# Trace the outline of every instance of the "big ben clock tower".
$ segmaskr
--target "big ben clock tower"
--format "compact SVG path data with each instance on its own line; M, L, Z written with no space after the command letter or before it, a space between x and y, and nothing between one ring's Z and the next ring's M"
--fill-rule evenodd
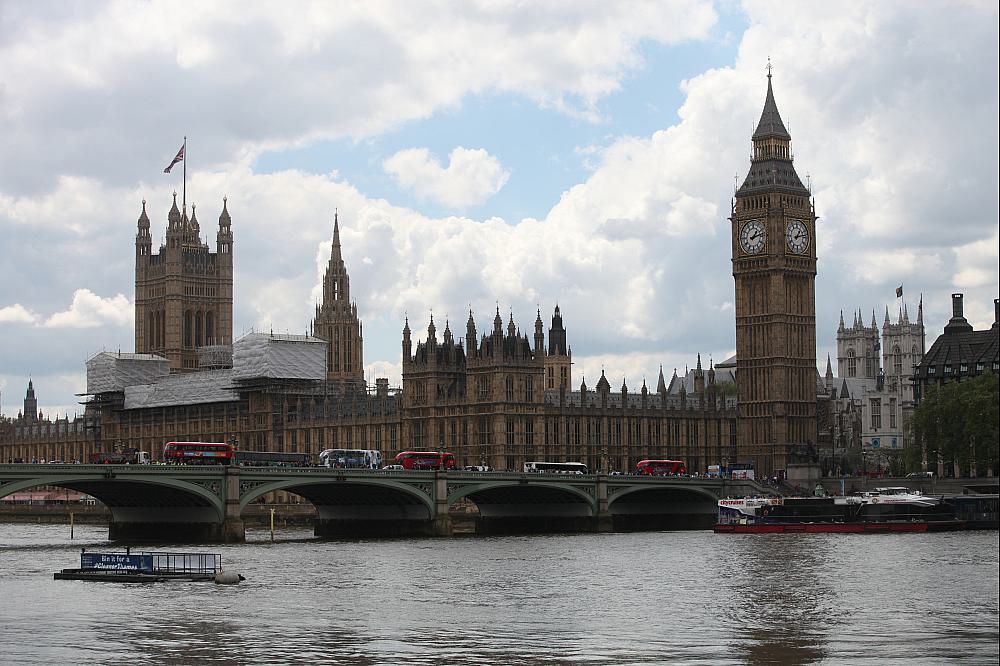
M749 173L736 194L732 210L732 264L735 283L738 420L737 441L739 462L754 461L757 471L771 476L784 468L795 452L817 444L816 398L816 330L815 326L816 220L814 206L793 165L789 135L781 119L773 95L769 64L766 98L761 118L752 137L753 151Z

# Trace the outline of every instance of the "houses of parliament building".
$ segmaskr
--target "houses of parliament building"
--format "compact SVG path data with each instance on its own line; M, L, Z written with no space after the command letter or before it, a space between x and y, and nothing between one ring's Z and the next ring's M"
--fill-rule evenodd
M233 223L225 199L219 216L215 252L202 242L195 211L177 210L176 198L167 216L166 242L153 252L145 201L138 220L135 244L135 353L100 353L87 362L87 396L83 417L50 420L39 414L32 384L20 416L0 425L0 459L86 461L91 452L133 448L149 451L157 460L166 441L235 441L239 449L317 453L326 448L378 449L387 458L402 450L446 449L455 453L459 464L519 470L527 460L582 461L594 470L630 470L642 458L684 459L690 470L704 472L708 465L751 461L767 474L783 468L796 448L818 442L815 312L815 216L810 197L792 167L789 136L776 109L769 74L765 106L753 138L754 152L746 181L736 193L731 215L733 267L736 289L736 357L718 364L695 359L694 369L666 379L661 368L656 386L613 385L603 373L593 386L574 378L570 337L559 305L554 307L547 329L539 309L532 326L522 331L512 314L504 320L498 308L486 322L470 310L464 331L427 319L425 335L416 335L407 319L402 330L402 387L390 388L386 378L367 385L363 369L363 332L342 252L338 217L334 218L331 257L323 279L322 302L316 305L308 336L252 333L232 341Z

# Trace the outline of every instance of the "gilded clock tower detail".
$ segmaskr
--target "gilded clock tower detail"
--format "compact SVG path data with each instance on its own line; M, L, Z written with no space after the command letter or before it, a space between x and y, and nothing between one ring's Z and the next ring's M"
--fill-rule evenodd
M816 215L809 191L802 183L794 169L789 137L774 100L769 66L766 100L760 120L752 137L753 151L748 175L736 193L732 208L732 263L735 282L738 416L737 439L739 462L752 461L759 473L773 475L817 443L816 397L817 387L815 306L816 246Z

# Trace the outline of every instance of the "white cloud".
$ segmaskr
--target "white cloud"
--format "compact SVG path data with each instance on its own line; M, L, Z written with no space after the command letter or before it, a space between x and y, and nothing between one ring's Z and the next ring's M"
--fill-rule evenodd
M118 293L115 297L104 298L95 294L88 289L77 289L74 294L72 302L67 310L54 313L44 322L43 326L51 328L91 328L103 326L113 326L120 327L131 326L134 318L134 305L123 295Z
M449 164L445 167L425 148L414 148L398 151L383 162L383 169L395 178L402 187L413 192L421 199L434 201L456 209L462 209L483 203L499 191L509 179L511 173L503 167L499 160L483 149L471 149L457 147L449 154Z
M136 182L135 173L158 173L177 147L159 145L170 127L190 126L198 137L189 167L189 197L230 195L236 267L234 334L255 325L296 332L306 330L329 254L333 207L339 207L344 255L365 328L366 366L397 378L402 314L408 311L414 331L426 326L427 310L450 317L455 335L463 335L467 304L472 303L480 333L489 325L496 302L526 330L539 304L545 317L559 301L578 363L593 387L603 363L616 389L625 374L631 391L658 371L692 362L697 351L723 357L734 341L728 212L734 172L745 174L750 133L763 105L765 59L773 57L776 100L793 136L798 174L812 176L819 220L818 342L829 348L839 310L882 308L902 281L908 296L924 293L929 342L949 315L949 291L965 289L967 312L990 324L998 276L997 154L997 108L996 58L996 7L980 5L866 3L747 3L748 24L735 63L688 78L679 122L649 135L607 138L586 154L593 170L537 219L432 217L375 196L333 172L320 175L291 170L259 175L250 166L262 146L306 145L318 137L375 135L408 120L455 108L469 92L510 91L541 104L586 115L639 64L643 38L672 41L703 36L714 19L711 7L573 3L563 6L478 7L462 17L435 10L418 22L408 6L357 5L333 17L314 9L301 27L265 6L248 7L239 30L228 22L229 9L208 4L175 21L170 4L112 5L73 25L51 21L22 32L15 21L0 51L0 70L7 74L0 113L18 129L0 136L0 149L28 158L28 163L0 165L0 223L6 234L0 260L1 302L19 302L27 313L57 311L65 294L84 283L100 294L130 288L134 261L131 236L142 196L148 198L154 238L162 235L172 184ZM102 299L88 291L89 301L47 320L106 322L69 355L51 357L65 369L79 368L86 352L125 338L132 311L125 296ZM398 169L435 200L481 201L503 169L429 189L449 171L424 151ZM2 364L24 367L23 357L50 357L16 338ZM201 216L203 233L211 237L218 203ZM95 24L109 38L91 45ZM186 87L182 96L167 81L178 78ZM484 151L473 160L480 168L492 158ZM85 168L101 177L71 175Z
M717 17L708 0L684 0L668 3L610 3L588 0L544 5L495 3L404 3L375 1L349 5L299 4L294 12L276 4L220 2L182 8L172 2L82 4L72 12L56 12L43 7L6 12L0 62L4 78L0 119L13 130L0 135L0 151L20 156L16 164L0 164L0 181L15 191L37 191L59 174L101 173L106 182L131 182L137 173L156 174L174 154L174 140L164 143L165 134L192 136L190 158L199 164L226 165L268 148L298 146L323 137L369 137L460 103L466 95L491 91L514 94L568 113L597 118L597 101L620 88L623 77L643 64L640 46L645 39L669 44L706 38Z
M12 305L0 308L0 322L11 323L33 323L38 320L38 316L24 307L19 302Z

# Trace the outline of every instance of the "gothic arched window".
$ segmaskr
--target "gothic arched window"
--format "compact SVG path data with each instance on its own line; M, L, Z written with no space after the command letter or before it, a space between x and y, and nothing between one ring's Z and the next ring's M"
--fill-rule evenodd
M508 375L505 381L506 395L506 399L509 403L514 401L514 381L512 376Z
M902 375L902 355L900 347L898 345L893 347L893 370L895 375L898 376Z
M184 328L183 334L184 344L185 347L192 347L192 314L190 310L186 310L184 314L183 328Z
M847 377L855 377L857 370L857 361L855 353L853 349L849 349L847 353Z
M216 339L213 313L210 311L205 314L205 345L211 345L215 344Z

